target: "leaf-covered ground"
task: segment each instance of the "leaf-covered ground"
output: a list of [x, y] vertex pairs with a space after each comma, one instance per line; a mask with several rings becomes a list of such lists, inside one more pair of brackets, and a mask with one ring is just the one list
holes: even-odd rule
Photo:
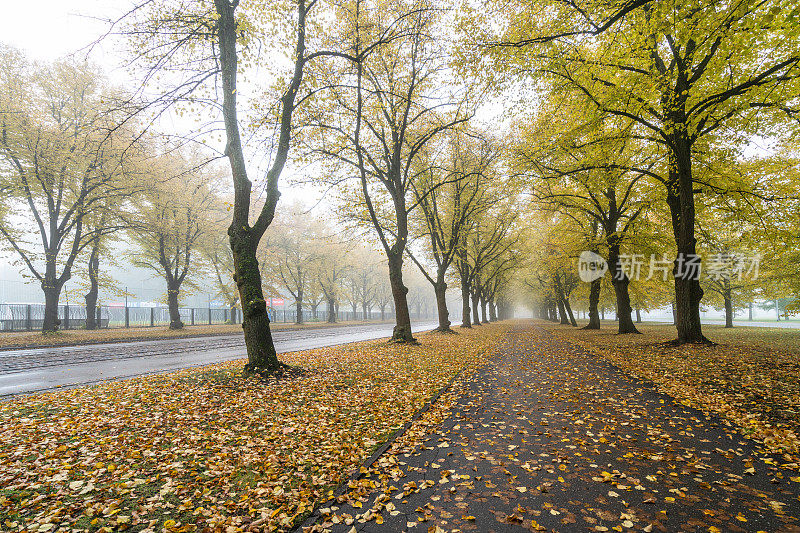
[[605, 358], [623, 370], [656, 383], [661, 390], [691, 406], [721, 415], [740, 426], [746, 435], [756, 438], [772, 453], [787, 452], [796, 456], [800, 451], [800, 330], [775, 328], [741, 327], [726, 329], [720, 326], [704, 326], [704, 333], [718, 345], [714, 346], [692, 345], [676, 347], [665, 344], [677, 336], [672, 325], [637, 325], [644, 335], [616, 335], [614, 323], [604, 324], [602, 330], [586, 331], [541, 321], [540, 326], [579, 344]]
[[318, 502], [329, 497], [334, 486], [463, 368], [468, 372], [485, 362], [508, 326], [497, 324], [454, 335], [421, 334], [421, 346], [400, 346], [374, 341], [283, 355], [282, 361], [302, 368], [285, 378], [264, 382], [242, 378], [242, 361], [46, 394], [14, 398], [0, 404], [0, 529], [12, 531], [241, 531], [287, 530]]
[[[7, 349], [21, 347], [32, 347], [78, 345], [90, 343], [101, 343], [161, 339], [186, 338], [213, 335], [241, 335], [241, 324], [190, 325], [180, 330], [171, 330], [164, 326], [128, 328], [114, 328], [95, 330], [66, 330], [44, 335], [40, 332], [0, 332], [0, 349]], [[344, 321], [334, 324], [329, 324], [322, 322], [311, 322], [301, 325], [286, 323], [275, 322], [270, 325], [273, 330], [338, 327], [381, 323], [378, 321]]]
[[724, 420], [706, 414], [655, 390], [651, 383], [632, 378], [583, 347], [529, 323], [519, 323], [504, 339], [499, 353], [453, 391], [462, 390], [448, 411], [429, 423], [412, 427], [411, 440], [394, 445], [342, 495], [324, 504], [309, 532], [399, 531], [436, 533], [474, 531], [526, 531], [765, 532], [800, 532], [800, 476], [797, 465], [784, 456], [761, 454], [755, 445]]

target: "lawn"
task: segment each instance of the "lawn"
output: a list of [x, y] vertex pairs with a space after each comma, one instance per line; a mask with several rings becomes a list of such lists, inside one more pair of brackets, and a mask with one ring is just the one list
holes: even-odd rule
[[653, 382], [662, 390], [688, 405], [718, 414], [741, 427], [744, 434], [761, 441], [768, 452], [788, 453], [794, 463], [800, 449], [800, 330], [780, 328], [742, 327], [727, 329], [719, 325], [704, 325], [704, 334], [717, 344], [713, 346], [691, 345], [676, 347], [664, 344], [676, 337], [674, 325], [636, 324], [644, 335], [617, 335], [614, 322], [604, 322], [601, 330], [589, 331], [539, 321], [540, 326], [558, 335], [562, 335], [600, 355], [623, 370]]
[[336, 485], [460, 371], [477, 368], [509, 326], [498, 323], [453, 335], [422, 334], [420, 346], [399, 346], [373, 341], [283, 355], [281, 360], [296, 367], [287, 377], [265, 381], [242, 377], [242, 361], [108, 383], [97, 386], [15, 398], [0, 404], [0, 519], [3, 530], [54, 532], [80, 530], [100, 531], [289, 530], [319, 501], [327, 499]]
[[[218, 324], [216, 325], [203, 325], [187, 326], [179, 330], [171, 330], [165, 326], [126, 328], [115, 328], [95, 330], [66, 330], [53, 333], [43, 334], [39, 331], [29, 332], [0, 332], [0, 350], [22, 347], [30, 348], [50, 346], [78, 345], [82, 344], [195, 337], [213, 335], [230, 335], [241, 334], [242, 328], [241, 324]], [[273, 330], [338, 327], [381, 323], [377, 321], [344, 321], [333, 324], [329, 324], [325, 322], [311, 322], [300, 325], [276, 322], [270, 324]]]

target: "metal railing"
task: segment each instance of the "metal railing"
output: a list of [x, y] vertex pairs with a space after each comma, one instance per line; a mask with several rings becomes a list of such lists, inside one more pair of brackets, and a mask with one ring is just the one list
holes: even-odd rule
[[[97, 309], [96, 325], [100, 328], [123, 328], [168, 326], [170, 321], [168, 308], [162, 306], [156, 307], [133, 307], [100, 305]], [[45, 304], [18, 304], [0, 303], [0, 331], [34, 331], [41, 330], [44, 319]], [[204, 307], [195, 308], [183, 307], [178, 310], [185, 325], [239, 324], [242, 320], [242, 313], [240, 309]], [[64, 330], [85, 329], [87, 320], [86, 306], [77, 305], [58, 305], [58, 315], [60, 322], [59, 329]], [[380, 310], [373, 310], [365, 316], [362, 311], [354, 312], [340, 309], [337, 315], [337, 321], [394, 320], [394, 314], [388, 310], [381, 315]], [[271, 321], [278, 323], [296, 323], [296, 308], [278, 308], [269, 310]], [[302, 309], [303, 323], [327, 322], [327, 309], [319, 308], [315, 314], [312, 309]]]
[[[97, 308], [97, 325], [101, 328], [153, 327], [169, 325], [170, 321], [168, 307], [131, 307], [102, 305]], [[0, 304], [0, 331], [36, 331], [43, 327], [45, 304]], [[186, 325], [206, 325], [232, 323], [241, 323], [242, 318], [241, 310], [226, 308], [179, 308], [181, 319]], [[85, 329], [87, 320], [86, 307], [75, 305], [58, 305], [59, 329], [66, 330]]]

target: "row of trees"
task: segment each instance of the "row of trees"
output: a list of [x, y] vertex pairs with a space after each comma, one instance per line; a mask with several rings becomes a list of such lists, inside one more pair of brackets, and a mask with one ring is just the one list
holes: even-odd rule
[[[621, 333], [637, 332], [631, 317], [631, 281], [620, 256], [671, 257], [667, 261], [676, 321], [679, 343], [706, 342], [700, 322], [700, 304], [707, 292], [717, 293], [730, 317], [733, 299], [752, 301], [755, 289], [765, 298], [796, 283], [797, 268], [789, 258], [797, 255], [797, 187], [796, 130], [800, 89], [800, 58], [798, 6], [777, 0], [728, 4], [706, 1], [541, 2], [534, 0], [516, 2], [518, 9], [508, 9], [508, 2], [498, 2], [502, 10], [475, 9], [465, 20], [471, 34], [478, 34], [493, 62], [490, 84], [531, 83], [542, 96], [537, 110], [518, 117], [512, 158], [516, 172], [527, 180], [547, 226], [545, 240], [554, 244], [541, 258], [531, 277], [548, 282], [541, 299], [565, 304], [571, 289], [579, 250], [599, 252], [607, 259]], [[763, 253], [766, 265], [757, 283], [741, 283], [737, 274], [714, 276], [720, 264]], [[664, 302], [665, 291], [653, 279], [634, 283], [644, 308]], [[597, 307], [602, 283], [599, 279], [586, 288], [591, 327], [599, 327]], [[694, 275], [705, 264], [707, 275]]]
[[[232, 280], [235, 266], [226, 233], [229, 208], [221, 170], [200, 153], [179, 145], [159, 143], [153, 135], [135, 134], [120, 97], [104, 87], [102, 76], [91, 68], [66, 62], [44, 65], [30, 64], [14, 50], [4, 49], [3, 66], [16, 69], [14, 76], [3, 77], [11, 87], [5, 92], [2, 110], [3, 200], [4, 211], [0, 231], [28, 274], [41, 282], [46, 304], [44, 331], [58, 328], [57, 308], [62, 286], [75, 275], [86, 280], [87, 328], [95, 328], [100, 289], [120, 290], [112, 272], [124, 261], [152, 271], [164, 280], [172, 329], [181, 328], [180, 298], [208, 279], [218, 288], [218, 296], [232, 308], [240, 306], [240, 294]], [[405, 250], [422, 273], [410, 272], [413, 279], [432, 284], [437, 300], [441, 330], [450, 331], [446, 300], [447, 274], [458, 257], [463, 290], [484, 308], [483, 319], [497, 314], [494, 303], [504, 268], [479, 281], [478, 274], [489, 262], [486, 256], [510, 249], [497, 241], [509, 226], [508, 215], [500, 227], [487, 228], [488, 198], [496, 197], [488, 173], [498, 153], [488, 141], [462, 129], [446, 137], [436, 149], [448, 154], [445, 162], [430, 155], [412, 191], [419, 203], [409, 222], [411, 241], [420, 241], [415, 254]], [[378, 309], [381, 320], [395, 309], [390, 286], [382, 271], [381, 253], [369, 250], [357, 239], [347, 242], [323, 221], [303, 214], [300, 205], [284, 209], [257, 251], [261, 279], [270, 296], [289, 296], [294, 302], [298, 323], [307, 307], [315, 317], [319, 306], [324, 303], [328, 321], [335, 321], [339, 304], [360, 310], [365, 318]], [[344, 209], [344, 217], [358, 233], [365, 220], [359, 219], [358, 210]], [[419, 308], [427, 291], [416, 286], [411, 305]], [[465, 316], [464, 325], [478, 320], [476, 303], [475, 317]], [[467, 230], [473, 231], [468, 244]]]
[[[58, 328], [58, 303], [64, 285], [75, 276], [86, 282], [87, 329], [97, 328], [97, 305], [101, 290], [121, 292], [112, 272], [126, 262], [150, 270], [163, 279], [172, 329], [183, 328], [179, 311], [180, 299], [204, 282], [217, 287], [219, 297], [233, 308], [239, 306], [239, 292], [232, 282], [233, 256], [227, 239], [228, 199], [221, 170], [204, 154], [138, 131], [122, 96], [106, 86], [101, 74], [89, 66], [67, 61], [35, 65], [11, 48], [2, 49], [3, 86], [0, 109], [0, 192], [2, 196], [0, 228], [4, 243], [28, 276], [39, 282], [45, 298], [44, 332]], [[311, 308], [315, 316], [322, 299], [328, 304], [328, 320], [333, 322], [340, 302], [360, 307], [365, 317], [378, 308], [382, 319], [392, 307], [389, 287], [378, 274], [380, 255], [367, 252], [362, 243], [347, 247], [323, 221], [299, 215], [299, 205], [287, 211], [259, 250], [260, 269], [271, 297], [289, 295], [295, 300], [298, 321], [302, 321], [304, 304]], [[422, 305], [427, 292], [416, 287], [413, 304]]]
[[[270, 333], [259, 260], [260, 244], [271, 239], [267, 231], [274, 223], [281, 177], [293, 147], [298, 158], [319, 166], [314, 179], [336, 195], [337, 211], [355, 229], [369, 229], [384, 251], [396, 320], [393, 341], [413, 342], [403, 266], [409, 259], [420, 268], [436, 292], [442, 332], [451, 330], [444, 297], [450, 266], [456, 265], [465, 299], [464, 326], [474, 321], [467, 309], [481, 307], [496, 315], [514, 260], [514, 229], [509, 186], [500, 182], [491, 141], [467, 125], [475, 104], [470, 104], [471, 90], [453, 82], [446, 43], [437, 36], [445, 27], [444, 11], [433, 2], [325, 2], [300, 0], [281, 4], [219, 0], [190, 7], [166, 0], [144, 3], [119, 25], [135, 56], [132, 62], [158, 95], [149, 105], [160, 110], [175, 106], [220, 109], [225, 129], [225, 149], [233, 180], [232, 221], [228, 230], [235, 280], [244, 316], [243, 324], [249, 359], [247, 370], [272, 370], [279, 366]], [[265, 133], [272, 144], [265, 170], [248, 163], [242, 133], [259, 136]], [[274, 84], [249, 83], [250, 97], [243, 106], [239, 78], [245, 65], [255, 65], [274, 74]], [[261, 62], [258, 50], [286, 51], [285, 61]], [[295, 283], [304, 276], [287, 268], [282, 277]], [[431, 246], [425, 247], [415, 237], [426, 235]], [[254, 206], [255, 184], [262, 200]]]
[[[117, 186], [120, 173], [131, 183], [126, 156], [139, 151], [148, 162], [152, 143], [140, 143], [135, 124], [150, 124], [166, 113], [191, 114], [199, 119], [198, 134], [214, 146], [214, 123], [225, 125], [220, 155], [228, 160], [232, 180], [222, 186], [233, 194], [226, 220], [230, 267], [241, 309], [250, 370], [276, 369], [279, 365], [272, 342], [263, 288], [274, 282], [263, 268], [280, 242], [271, 230], [277, 220], [280, 178], [287, 166], [327, 189], [337, 215], [355, 235], [370, 235], [383, 252], [396, 317], [395, 342], [413, 342], [405, 277], [410, 263], [419, 269], [436, 294], [442, 332], [451, 330], [445, 299], [447, 286], [461, 286], [464, 326], [506, 301], [521, 254], [540, 259], [526, 285], [551, 287], [549, 300], [569, 314], [569, 293], [577, 289], [572, 276], [550, 272], [561, 260], [574, 263], [573, 249], [594, 250], [607, 258], [621, 332], [634, 332], [632, 295], [658, 292], [634, 289], [622, 256], [670, 253], [678, 342], [704, 342], [699, 307], [707, 289], [718, 290], [723, 298], [743, 289], [729, 279], [704, 280], [685, 267], [703, 251], [731, 257], [733, 248], [750, 253], [797, 234], [795, 139], [800, 73], [798, 8], [781, 0], [735, 3], [638, 0], [561, 2], [526, 0], [466, 3], [458, 15], [436, 1], [313, 0], [192, 3], [148, 0], [112, 27], [131, 51], [128, 66], [143, 82], [133, 97], [99, 89], [62, 96], [63, 106], [32, 105], [31, 110], [17, 110], [26, 99], [14, 61], [8, 61], [5, 122], [41, 115], [63, 151], [45, 169], [35, 160], [15, 166], [13, 150], [22, 140], [6, 135], [7, 164], [26, 180], [11, 193], [25, 202], [34, 176], [47, 188], [67, 169], [110, 198], [122, 194], [143, 213], [154, 205]], [[46, 265], [54, 242], [81, 251], [92, 241], [73, 213], [91, 213], [100, 203], [74, 192], [76, 200], [55, 225], [40, 224]], [[491, 94], [504, 98], [521, 94], [512, 122], [512, 136], [500, 144], [475, 124], [475, 110]], [[288, 265], [278, 274], [300, 305], [305, 301], [307, 272]], [[54, 267], [35, 272], [46, 291], [63, 284], [71, 267], [68, 260], [52, 259]], [[91, 127], [75, 129], [67, 119], [87, 94], [93, 97]], [[797, 254], [793, 244], [774, 257], [787, 267], [776, 282], [791, 287]], [[596, 326], [601, 282], [587, 289], [592, 326]], [[753, 154], [752, 145], [769, 136], [770, 155]], [[542, 234], [521, 244], [519, 233], [537, 224]], [[58, 194], [43, 192], [43, 205], [63, 206]], [[169, 263], [176, 284], [186, 260]], [[114, 224], [103, 218], [94, 235], [113, 231]], [[49, 90], [45, 81], [32, 94], [47, 99]], [[535, 210], [527, 214], [527, 193], [533, 192]], [[778, 225], [764, 222], [776, 211], [783, 217]], [[63, 231], [79, 230], [81, 238], [65, 239]], [[77, 157], [86, 143], [90, 156]], [[263, 158], [248, 153], [257, 146]]]

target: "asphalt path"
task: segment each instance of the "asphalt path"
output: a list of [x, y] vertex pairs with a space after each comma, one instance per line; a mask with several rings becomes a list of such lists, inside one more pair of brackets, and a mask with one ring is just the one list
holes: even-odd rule
[[[205, 365], [244, 358], [246, 353], [243, 337], [238, 335], [224, 335], [193, 338], [167, 339], [75, 346], [0, 351], [0, 396], [34, 392], [111, 380]], [[284, 353], [392, 336], [392, 324], [371, 324], [371, 325], [274, 331], [273, 335], [277, 352]], [[436, 327], [435, 323], [425, 322], [414, 324], [413, 331], [422, 331]]]
[[499, 353], [456, 390], [462, 394], [445, 419], [413, 444], [389, 448], [357, 479], [345, 485], [346, 493], [322, 505], [309, 532], [436, 532], [613, 531], [742, 533], [767, 531], [785, 533], [800, 532], [799, 467], [789, 456], [768, 456], [725, 421], [686, 406], [654, 389], [651, 384], [632, 378], [578, 346], [531, 325], [519, 325], [501, 343]]

